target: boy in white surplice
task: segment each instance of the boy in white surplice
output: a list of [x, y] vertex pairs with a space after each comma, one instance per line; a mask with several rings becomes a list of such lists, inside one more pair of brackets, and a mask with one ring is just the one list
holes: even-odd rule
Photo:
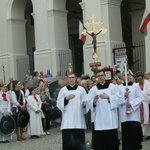
[[85, 144], [85, 131], [84, 131], [86, 127], [85, 123], [84, 114], [88, 112], [89, 108], [86, 101], [87, 97], [87, 96], [86, 92], [84, 88], [80, 86], [75, 84], [76, 78], [75, 74], [71, 72], [67, 74], [68, 85], [62, 88], [59, 93], [57, 101], [57, 106], [62, 112], [62, 120], [61, 127], [63, 139], [63, 150], [84, 150], [86, 149]]

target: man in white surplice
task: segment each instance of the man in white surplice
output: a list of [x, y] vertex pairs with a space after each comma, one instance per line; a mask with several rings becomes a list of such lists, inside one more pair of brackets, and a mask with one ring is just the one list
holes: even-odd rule
[[95, 137], [94, 146], [95, 149], [93, 150], [117, 150], [119, 149], [118, 134], [117, 130], [118, 128], [118, 114], [117, 110], [118, 106], [118, 100], [116, 96], [117, 88], [117, 86], [111, 83], [106, 82], [105, 79], [105, 74], [104, 70], [101, 70], [97, 72], [97, 75], [98, 81], [97, 85], [93, 86], [89, 92], [88, 96], [88, 100], [90, 104], [90, 107], [92, 104], [93, 108], [91, 110], [94, 115], [94, 133]]
[[[127, 88], [126, 86], [125, 79], [125, 72], [123, 72], [122, 77], [123, 81], [124, 80], [123, 84], [122, 84], [118, 86], [118, 90], [119, 90], [117, 94], [119, 99], [119, 110], [121, 126], [122, 136], [122, 150], [138, 150], [142, 149], [142, 144], [141, 146], [142, 138], [142, 130], [140, 122], [140, 106], [142, 99], [142, 94], [138, 85], [137, 84], [130, 81], [130, 74], [131, 76], [130, 72], [127, 72], [127, 81], [129, 81], [127, 84]], [[130, 114], [126, 112], [128, 111], [129, 112], [129, 109], [131, 113]], [[125, 89], [128, 88], [128, 90]]]
[[136, 76], [138, 84], [142, 92], [142, 104], [141, 104], [143, 107], [144, 108], [140, 110], [142, 111], [141, 114], [141, 121], [142, 121], [141, 123], [143, 126], [142, 125], [143, 129], [143, 135], [147, 137], [144, 139], [150, 139], [150, 130], [149, 115], [149, 111], [150, 95], [150, 82], [146, 80], [144, 80], [144, 74], [142, 73], [137, 73]]
[[87, 97], [87, 94], [84, 88], [76, 84], [75, 85], [76, 78], [75, 74], [71, 72], [67, 74], [68, 85], [62, 88], [59, 93], [57, 100], [57, 106], [62, 112], [62, 121], [61, 125], [63, 145], [63, 150], [84, 150], [86, 149], [85, 144], [85, 131], [84, 131], [86, 127], [84, 116], [84, 114], [88, 112], [89, 108], [86, 101]]

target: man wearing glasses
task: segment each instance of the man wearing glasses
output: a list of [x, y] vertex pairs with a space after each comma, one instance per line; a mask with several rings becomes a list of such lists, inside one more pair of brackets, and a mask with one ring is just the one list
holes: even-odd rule
[[105, 79], [106, 75], [104, 70], [101, 70], [97, 72], [98, 83], [94, 87], [93, 86], [89, 92], [88, 97], [88, 98], [91, 108], [92, 113], [94, 113], [94, 144], [93, 146], [94, 150], [118, 150], [119, 148], [118, 133], [117, 128], [118, 130], [118, 115], [117, 110], [118, 104], [116, 95], [115, 95], [117, 91], [117, 86], [111, 83], [106, 82]]

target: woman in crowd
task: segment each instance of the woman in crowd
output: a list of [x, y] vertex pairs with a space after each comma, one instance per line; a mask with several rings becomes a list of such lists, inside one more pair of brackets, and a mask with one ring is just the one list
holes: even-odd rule
[[39, 86], [38, 91], [39, 89], [38, 93], [40, 96], [42, 103], [42, 110], [45, 116], [45, 120], [43, 117], [42, 119], [42, 123], [44, 132], [47, 134], [49, 134], [49, 131], [48, 131], [50, 128], [50, 118], [52, 110], [51, 100], [49, 91], [46, 90], [46, 87], [44, 83], [41, 83]]
[[27, 107], [29, 108], [28, 111], [30, 115], [30, 118], [28, 128], [28, 135], [32, 137], [30, 138], [39, 138], [39, 136], [43, 134], [42, 123], [41, 118], [43, 117], [43, 113], [41, 109], [42, 105], [42, 103], [39, 95], [36, 94], [36, 89], [32, 87], [31, 89], [30, 87], [30, 95], [28, 96], [27, 103]]
[[12, 90], [11, 95], [13, 106], [12, 111], [16, 124], [16, 128], [17, 140], [19, 141], [26, 140], [26, 139], [23, 135], [23, 128], [20, 128], [17, 123], [17, 117], [20, 110], [23, 111], [25, 110], [25, 103], [26, 103], [25, 101], [24, 94], [22, 90], [20, 90], [21, 86], [21, 85], [20, 81], [16, 80], [14, 81], [13, 82], [13, 92]]
[[9, 95], [10, 99], [11, 106], [12, 108], [12, 104], [11, 93], [13, 89], [13, 82], [10, 82], [9, 86], [8, 84], [7, 87], [7, 92], [5, 92]]
[[27, 99], [29, 95], [29, 81], [25, 81], [23, 82], [23, 86], [22, 90], [24, 93], [25, 100], [27, 100]]
[[33, 79], [35, 80], [36, 79], [40, 79], [38, 71], [36, 71], [35, 70]]
[[[5, 93], [6, 85], [4, 84], [0, 84], [0, 121], [3, 116], [7, 116], [11, 115], [11, 108], [10, 101], [9, 97], [7, 93]], [[4, 135], [0, 133], [0, 142], [6, 143], [4, 142], [10, 142], [12, 138], [12, 136], [10, 135]]]

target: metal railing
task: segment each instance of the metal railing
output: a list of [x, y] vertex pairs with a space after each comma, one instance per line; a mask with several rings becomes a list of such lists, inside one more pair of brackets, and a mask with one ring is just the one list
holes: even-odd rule
[[70, 50], [59, 50], [59, 55], [58, 53], [59, 57], [59, 60], [60, 70], [63, 76], [65, 76], [67, 71], [69, 70], [69, 63], [73, 64], [72, 63], [72, 51]]
[[[118, 44], [114, 45], [114, 47], [113, 52], [118, 49], [126, 49], [126, 53], [128, 58], [128, 63], [129, 67], [133, 72], [134, 73], [138, 72], [136, 71], [140, 71], [144, 72], [146, 69], [146, 62], [145, 58], [146, 60], [145, 45], [145, 41], [137, 41], [137, 42]], [[115, 55], [114, 58], [115, 59]], [[115, 62], [115, 60], [113, 61]]]

